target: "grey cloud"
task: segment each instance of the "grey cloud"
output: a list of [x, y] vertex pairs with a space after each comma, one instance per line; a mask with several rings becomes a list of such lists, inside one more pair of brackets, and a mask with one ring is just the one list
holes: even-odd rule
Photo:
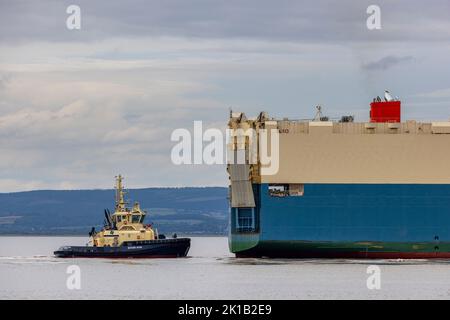
[[209, 38], [227, 38], [231, 37], [313, 42], [328, 41], [380, 41], [417, 40], [450, 40], [450, 24], [447, 14], [450, 10], [450, 2], [443, 0], [439, 0], [432, 3], [417, 1], [378, 1], [382, 14], [382, 31], [369, 31], [366, 27], [366, 9], [372, 2], [368, 0], [358, 1], [347, 0], [343, 1], [320, 0], [316, 1], [282, 0], [278, 1], [266, 0], [219, 0], [215, 1], [201, 0], [186, 1], [182, 0], [148, 1], [141, 0], [123, 1], [99, 1], [81, 0], [76, 2], [82, 9], [82, 26], [80, 31], [70, 31], [65, 28], [66, 7], [74, 1], [21, 1], [3, 0], [0, 5], [0, 40], [7, 41], [38, 40], [59, 41], [94, 41], [117, 36], [135, 37], [146, 36], [200, 37]]
[[[277, 117], [305, 118], [314, 116], [314, 105], [324, 104], [327, 115], [333, 117], [360, 111], [358, 121], [367, 119], [369, 98], [388, 87], [401, 97], [415, 97], [405, 101], [406, 119], [409, 115], [448, 119], [448, 104], [443, 103], [432, 109], [417, 105], [415, 94], [450, 87], [450, 75], [443, 66], [450, 64], [449, 43], [450, 36], [449, 3], [437, 0], [432, 3], [404, 1], [377, 1], [382, 9], [382, 31], [368, 31], [365, 24], [368, 1], [332, 1], [204, 0], [126, 1], [76, 0], [82, 10], [82, 30], [69, 32], [65, 27], [66, 7], [74, 1], [18, 1], [0, 0], [0, 88], [0, 135], [2, 139], [0, 163], [0, 192], [33, 188], [78, 188], [109, 187], [113, 176], [119, 172], [127, 175], [130, 187], [227, 184], [226, 169], [215, 166], [175, 166], [170, 162], [171, 132], [178, 127], [192, 130], [193, 120], [203, 120], [205, 125], [225, 126], [229, 107], [254, 116], [262, 109]], [[402, 73], [360, 72], [370, 70], [385, 70], [398, 64], [410, 62], [413, 57], [425, 57]]]
[[362, 67], [363, 69], [373, 71], [381, 70], [385, 70], [393, 67], [399, 64], [406, 62], [412, 61], [414, 58], [411, 56], [401, 56], [401, 57], [389, 55], [382, 58], [376, 61], [365, 64]]

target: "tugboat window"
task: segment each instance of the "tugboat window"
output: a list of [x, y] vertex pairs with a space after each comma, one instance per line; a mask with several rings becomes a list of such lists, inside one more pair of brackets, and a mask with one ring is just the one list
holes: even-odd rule
[[133, 215], [132, 218], [132, 223], [139, 223], [140, 221], [141, 216], [139, 215]]

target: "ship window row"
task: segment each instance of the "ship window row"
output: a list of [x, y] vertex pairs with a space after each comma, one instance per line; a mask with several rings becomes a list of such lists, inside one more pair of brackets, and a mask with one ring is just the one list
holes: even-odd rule
[[303, 196], [304, 194], [304, 184], [269, 184], [268, 191], [270, 196], [275, 197], [280, 197], [299, 196]]
[[[142, 223], [144, 219], [144, 216], [142, 215], [132, 215], [131, 219], [132, 223]], [[124, 221], [128, 221], [127, 215], [118, 215], [117, 217], [117, 221], [120, 222]]]

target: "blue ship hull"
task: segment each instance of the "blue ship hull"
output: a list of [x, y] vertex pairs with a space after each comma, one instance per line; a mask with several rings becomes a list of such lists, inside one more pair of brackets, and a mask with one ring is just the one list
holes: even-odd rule
[[450, 258], [450, 184], [305, 184], [303, 196], [276, 197], [269, 195], [268, 184], [253, 184], [256, 208], [231, 208], [230, 217], [230, 233], [229, 240], [230, 250], [238, 256], [298, 257], [387, 258]]

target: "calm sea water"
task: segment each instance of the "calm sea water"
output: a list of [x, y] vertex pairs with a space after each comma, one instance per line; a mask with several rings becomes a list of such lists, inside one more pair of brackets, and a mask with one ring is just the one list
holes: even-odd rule
[[[87, 239], [82, 237], [0, 237], [0, 299], [201, 299], [403, 299], [415, 298], [432, 299], [450, 299], [450, 262], [418, 260], [402, 261], [380, 260], [375, 261], [353, 260], [310, 260], [236, 259], [228, 252], [227, 239], [220, 237], [202, 237], [192, 238], [192, 246], [188, 258], [174, 259], [130, 259], [118, 260], [96, 259], [58, 259], [52, 256], [52, 251], [63, 245], [84, 245]], [[69, 290], [65, 284], [69, 275], [66, 272], [69, 265], [78, 265], [81, 271], [81, 290]], [[380, 267], [381, 275], [381, 288], [377, 290], [368, 290], [367, 285], [367, 268], [374, 264]]]

